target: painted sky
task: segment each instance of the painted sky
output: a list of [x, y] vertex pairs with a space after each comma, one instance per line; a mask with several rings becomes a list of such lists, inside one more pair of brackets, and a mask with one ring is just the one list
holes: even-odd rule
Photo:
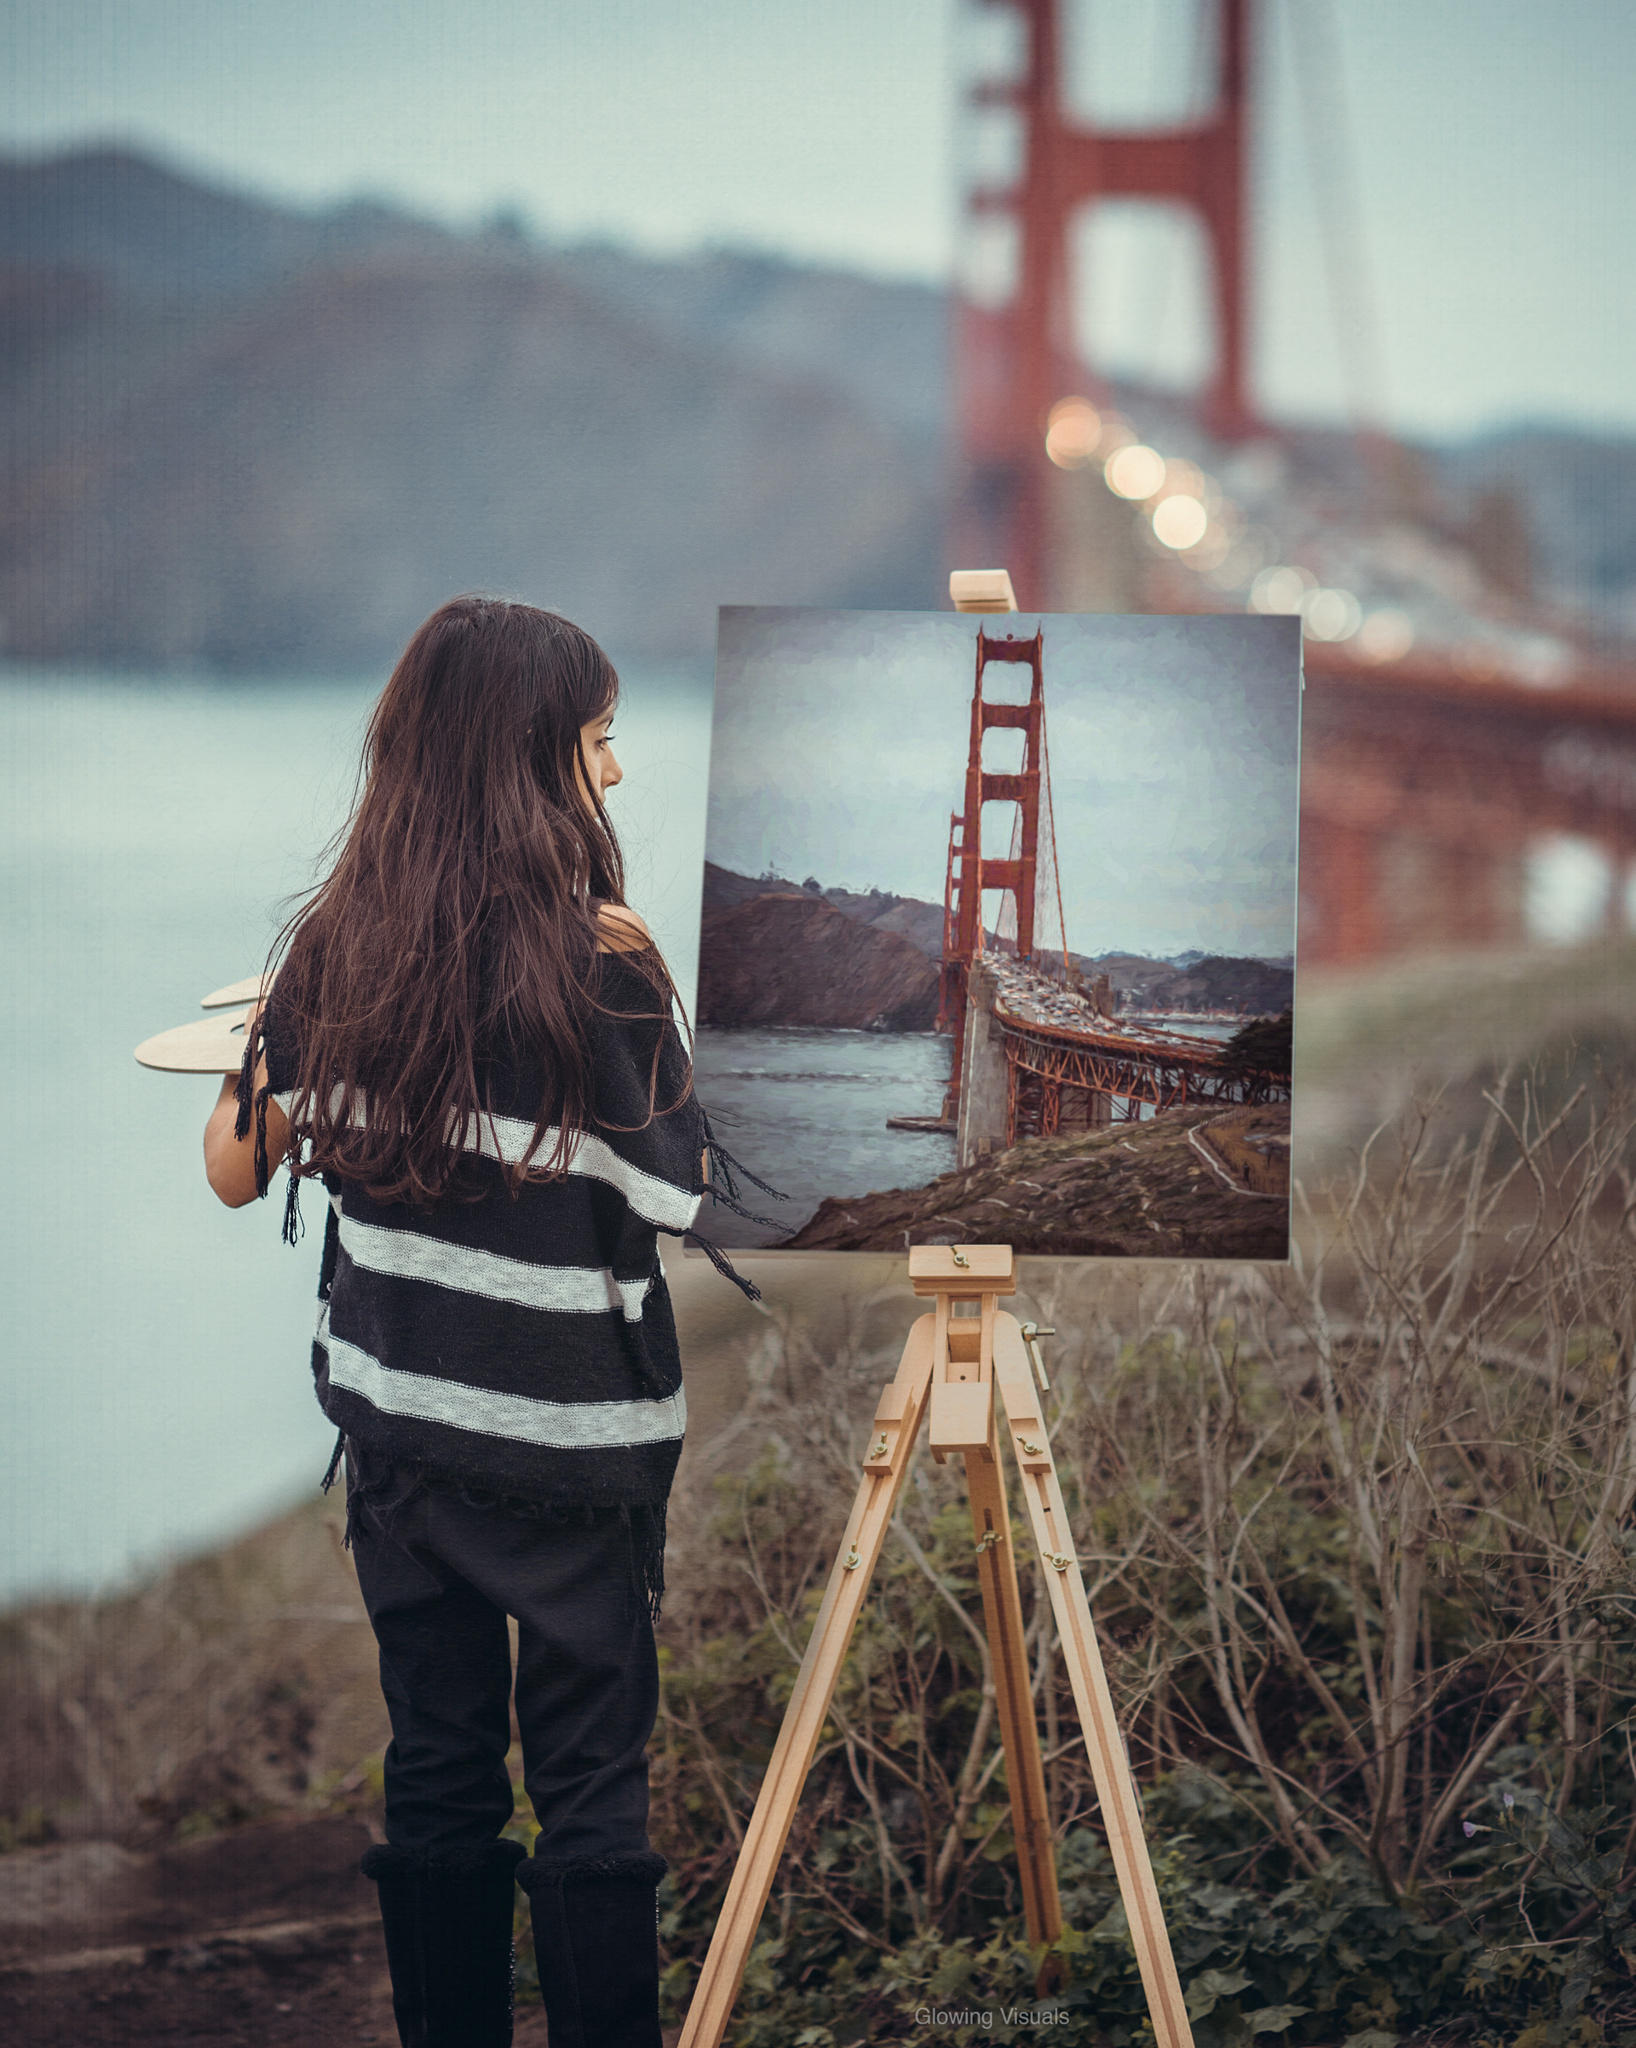
[[[1006, 143], [955, 121], [961, 80], [977, 62], [1004, 61], [1002, 19], [957, 0], [457, 0], [9, 0], [0, 81], [0, 147], [32, 154], [95, 137], [139, 144], [218, 178], [315, 204], [367, 191], [461, 222], [508, 205], [553, 237], [609, 237], [661, 252], [725, 243], [928, 280], [949, 276], [956, 255], [958, 173]], [[1636, 429], [1628, 337], [1636, 326], [1636, 7], [1600, 0], [1259, 0], [1253, 178], [1256, 388], [1274, 415], [1339, 417], [1361, 402], [1398, 430], [1449, 434], [1523, 416]], [[1084, 323], [1107, 366], [1183, 378], [1204, 353], [1197, 273], [1183, 233], [1108, 208], [1088, 230]], [[1182, 116], [1209, 89], [1192, 0], [1066, 0], [1073, 101], [1122, 122]]]
[[[1044, 621], [1047, 737], [1069, 947], [1091, 955], [1120, 949], [1161, 957], [1190, 949], [1278, 958], [1293, 952], [1299, 639], [1295, 620], [1253, 617], [1177, 618], [1047, 615]], [[950, 813], [962, 804], [978, 621], [957, 615], [728, 607], [721, 613], [706, 855], [732, 870], [942, 900]], [[989, 668], [984, 694], [1014, 697], [1026, 667]], [[1025, 615], [985, 620], [989, 635], [1031, 637], [1041, 618]], [[1014, 806], [990, 814], [1002, 833], [998, 845], [985, 818], [984, 852], [1004, 855]], [[989, 743], [1020, 749], [1020, 734], [994, 734]], [[1021, 764], [985, 754], [985, 764], [1004, 770]]]

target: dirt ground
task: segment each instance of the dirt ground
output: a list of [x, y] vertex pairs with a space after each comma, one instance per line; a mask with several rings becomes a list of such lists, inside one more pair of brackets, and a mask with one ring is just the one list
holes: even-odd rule
[[[398, 2039], [373, 1888], [355, 1867], [371, 1836], [361, 1819], [330, 1817], [256, 1824], [144, 1855], [104, 1840], [21, 1850], [0, 1858], [0, 2038], [11, 2048], [106, 2048], [138, 2042], [157, 2048], [395, 2048]], [[543, 2048], [548, 2038], [543, 2011], [535, 2004], [518, 2010], [514, 2048]]]

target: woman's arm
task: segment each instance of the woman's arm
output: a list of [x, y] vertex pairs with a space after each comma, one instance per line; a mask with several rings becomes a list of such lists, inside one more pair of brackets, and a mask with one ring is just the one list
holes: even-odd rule
[[[205, 1170], [211, 1188], [226, 1206], [237, 1208], [256, 1199], [254, 1118], [249, 1133], [241, 1140], [234, 1135], [237, 1118], [237, 1075], [227, 1075], [206, 1125], [204, 1136]], [[269, 1098], [266, 1105], [266, 1156], [271, 1165], [283, 1158], [288, 1142], [288, 1121], [278, 1103]], [[254, 1082], [258, 1092], [267, 1085], [265, 1057], [257, 1059]], [[255, 1031], [260, 1009], [257, 1004], [246, 1019], [246, 1037]]]

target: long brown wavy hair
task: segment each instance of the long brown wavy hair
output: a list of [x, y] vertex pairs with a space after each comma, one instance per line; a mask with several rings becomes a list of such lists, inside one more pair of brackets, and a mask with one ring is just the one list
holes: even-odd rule
[[[599, 796], [581, 768], [581, 728], [614, 709], [620, 680], [596, 641], [559, 614], [519, 603], [468, 595], [443, 604], [412, 636], [370, 718], [352, 814], [326, 850], [332, 870], [276, 938], [268, 966], [278, 961], [272, 1028], [292, 1048], [296, 1073], [290, 1171], [332, 1171], [381, 1200], [427, 1205], [460, 1186], [461, 1138], [485, 1112], [479, 1073], [489, 1058], [522, 1058], [544, 1075], [530, 1160], [507, 1171], [513, 1195], [527, 1176], [563, 1172], [591, 1116], [590, 1035], [598, 1003], [598, 903], [624, 904], [623, 858]], [[653, 986], [656, 1018], [669, 1017], [674, 988], [654, 948], [624, 955]]]

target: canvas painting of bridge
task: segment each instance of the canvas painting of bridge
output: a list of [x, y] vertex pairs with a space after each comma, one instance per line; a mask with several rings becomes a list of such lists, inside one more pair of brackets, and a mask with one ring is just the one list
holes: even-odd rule
[[729, 1245], [898, 1252], [911, 1243], [1006, 1242], [1031, 1255], [1283, 1260], [1288, 1254], [1301, 634], [1294, 617], [927, 614], [730, 606], [720, 612], [695, 1047], [699, 1091], [748, 1177], [719, 1188], [715, 1233]]

